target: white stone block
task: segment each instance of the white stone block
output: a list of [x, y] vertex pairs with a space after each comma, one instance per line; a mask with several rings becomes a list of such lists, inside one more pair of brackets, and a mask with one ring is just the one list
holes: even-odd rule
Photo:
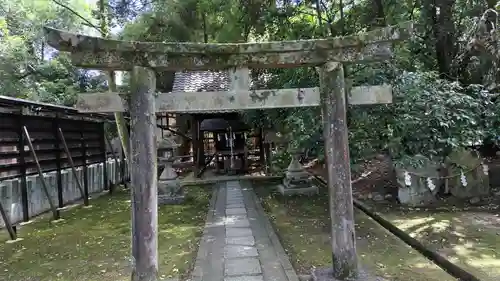
[[89, 192], [92, 193], [98, 191], [98, 187], [96, 181], [96, 177], [98, 173], [97, 173], [95, 164], [91, 164], [93, 165], [89, 165], [88, 169], [89, 181]]
[[61, 171], [62, 184], [63, 194], [63, 199], [65, 204], [70, 201], [71, 201], [70, 192], [69, 194], [68, 185], [69, 177], [73, 176], [72, 175], [70, 170], [68, 169], [66, 169]]
[[57, 177], [57, 172], [55, 171], [45, 174], [45, 175], [47, 179], [47, 183], [50, 195], [51, 195], [52, 201], [56, 207], [57, 205], [58, 207], [58, 196]]
[[36, 182], [37, 176], [27, 176], [26, 178], [27, 188], [28, 208], [29, 212], [29, 216], [32, 217], [36, 215], [36, 203], [35, 203], [37, 195], [36, 190]]
[[[11, 209], [10, 207], [12, 203], [12, 183], [7, 181], [3, 182], [0, 182], [0, 202], [6, 213], [9, 220], [9, 221], [13, 220], [11, 218]], [[0, 227], [6, 226], [2, 216], [0, 216]]]
[[5, 182], [10, 182], [12, 185], [11, 201], [11, 205], [9, 206], [11, 213], [11, 221], [12, 223], [16, 223], [20, 221], [22, 221], [23, 217], [22, 206], [21, 185], [20, 180], [18, 179], [13, 179]]
[[98, 165], [99, 169], [99, 174], [100, 176], [98, 177], [99, 187], [99, 191], [103, 191], [104, 189], [104, 181], [103, 177], [104, 169], [104, 165], [103, 163], [99, 163]]

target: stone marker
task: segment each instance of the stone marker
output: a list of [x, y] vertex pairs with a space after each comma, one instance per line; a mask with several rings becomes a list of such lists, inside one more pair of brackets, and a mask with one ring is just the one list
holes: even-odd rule
[[293, 153], [292, 159], [288, 167], [282, 184], [278, 185], [278, 190], [281, 194], [286, 195], [310, 195], [318, 193], [318, 187], [314, 185], [312, 181], [311, 176], [299, 162], [300, 153]]
[[173, 167], [173, 163], [175, 160], [174, 154], [175, 150], [179, 145], [176, 142], [173, 136], [169, 135], [167, 137], [161, 140], [158, 146], [158, 150], [165, 153], [167, 157], [159, 157], [159, 163], [165, 166], [159, 178], [158, 185], [158, 205], [173, 204], [182, 204], [185, 199], [184, 191], [181, 185], [178, 175]]

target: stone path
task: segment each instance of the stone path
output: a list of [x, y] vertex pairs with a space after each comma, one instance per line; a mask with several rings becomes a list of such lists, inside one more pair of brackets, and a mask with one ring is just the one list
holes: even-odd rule
[[191, 281], [297, 281], [298, 279], [272, 227], [261, 206], [256, 199], [257, 198], [248, 181], [231, 181], [217, 184], [212, 199], [211, 208], [208, 215], [194, 270], [191, 277]]

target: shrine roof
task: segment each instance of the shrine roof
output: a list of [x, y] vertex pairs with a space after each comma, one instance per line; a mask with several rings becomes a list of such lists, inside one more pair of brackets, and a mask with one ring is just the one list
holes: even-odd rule
[[212, 118], [214, 119], [206, 119], [201, 122], [200, 126], [200, 130], [203, 131], [219, 132], [224, 131], [224, 132], [229, 130], [229, 126], [235, 132], [244, 131], [248, 130], [250, 126], [246, 125], [242, 120], [237, 119]]
[[188, 71], [186, 72], [176, 72], [172, 91], [175, 92], [208, 92], [229, 91], [230, 83], [230, 76], [228, 71]]
[[[200, 95], [203, 95], [203, 92], [213, 92], [230, 91], [230, 73], [226, 70], [214, 70], [212, 71], [188, 71], [176, 72], [173, 85], [172, 92], [200, 92]], [[211, 111], [206, 113], [221, 113], [238, 112], [235, 110], [226, 110], [222, 111]], [[256, 82], [257, 81], [250, 81], [250, 87], [252, 88]]]

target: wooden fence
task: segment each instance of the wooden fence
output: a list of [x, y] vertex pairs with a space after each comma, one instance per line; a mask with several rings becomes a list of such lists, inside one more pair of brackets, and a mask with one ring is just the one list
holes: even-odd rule
[[[0, 96], [0, 210], [4, 225], [15, 240], [15, 228], [9, 214], [13, 206], [5, 206], [6, 197], [13, 197], [12, 193], [20, 194], [20, 207], [22, 211], [22, 221], [29, 221], [32, 216], [37, 215], [30, 200], [33, 187], [42, 190], [37, 193], [45, 200], [53, 214], [54, 219], [59, 219], [59, 208], [63, 207], [70, 202], [81, 199], [88, 205], [89, 193], [98, 191], [91, 186], [97, 176], [102, 190], [109, 190], [110, 184], [118, 181], [118, 173], [124, 181], [126, 166], [117, 164], [126, 162], [116, 158], [116, 154], [108, 150], [109, 142], [105, 135], [105, 123], [110, 120], [104, 115], [79, 114], [75, 109], [71, 108], [27, 101]], [[71, 184], [77, 187], [78, 192], [77, 197], [69, 198], [65, 192], [68, 188], [67, 177], [71, 177]], [[36, 177], [36, 183], [30, 184], [30, 178]], [[16, 181], [16, 186], [12, 187], [12, 180]], [[115, 165], [108, 165], [111, 159]], [[7, 190], [7, 181], [11, 190]], [[93, 170], [88, 167], [94, 167], [99, 168]], [[109, 172], [110, 167], [115, 170]]]

